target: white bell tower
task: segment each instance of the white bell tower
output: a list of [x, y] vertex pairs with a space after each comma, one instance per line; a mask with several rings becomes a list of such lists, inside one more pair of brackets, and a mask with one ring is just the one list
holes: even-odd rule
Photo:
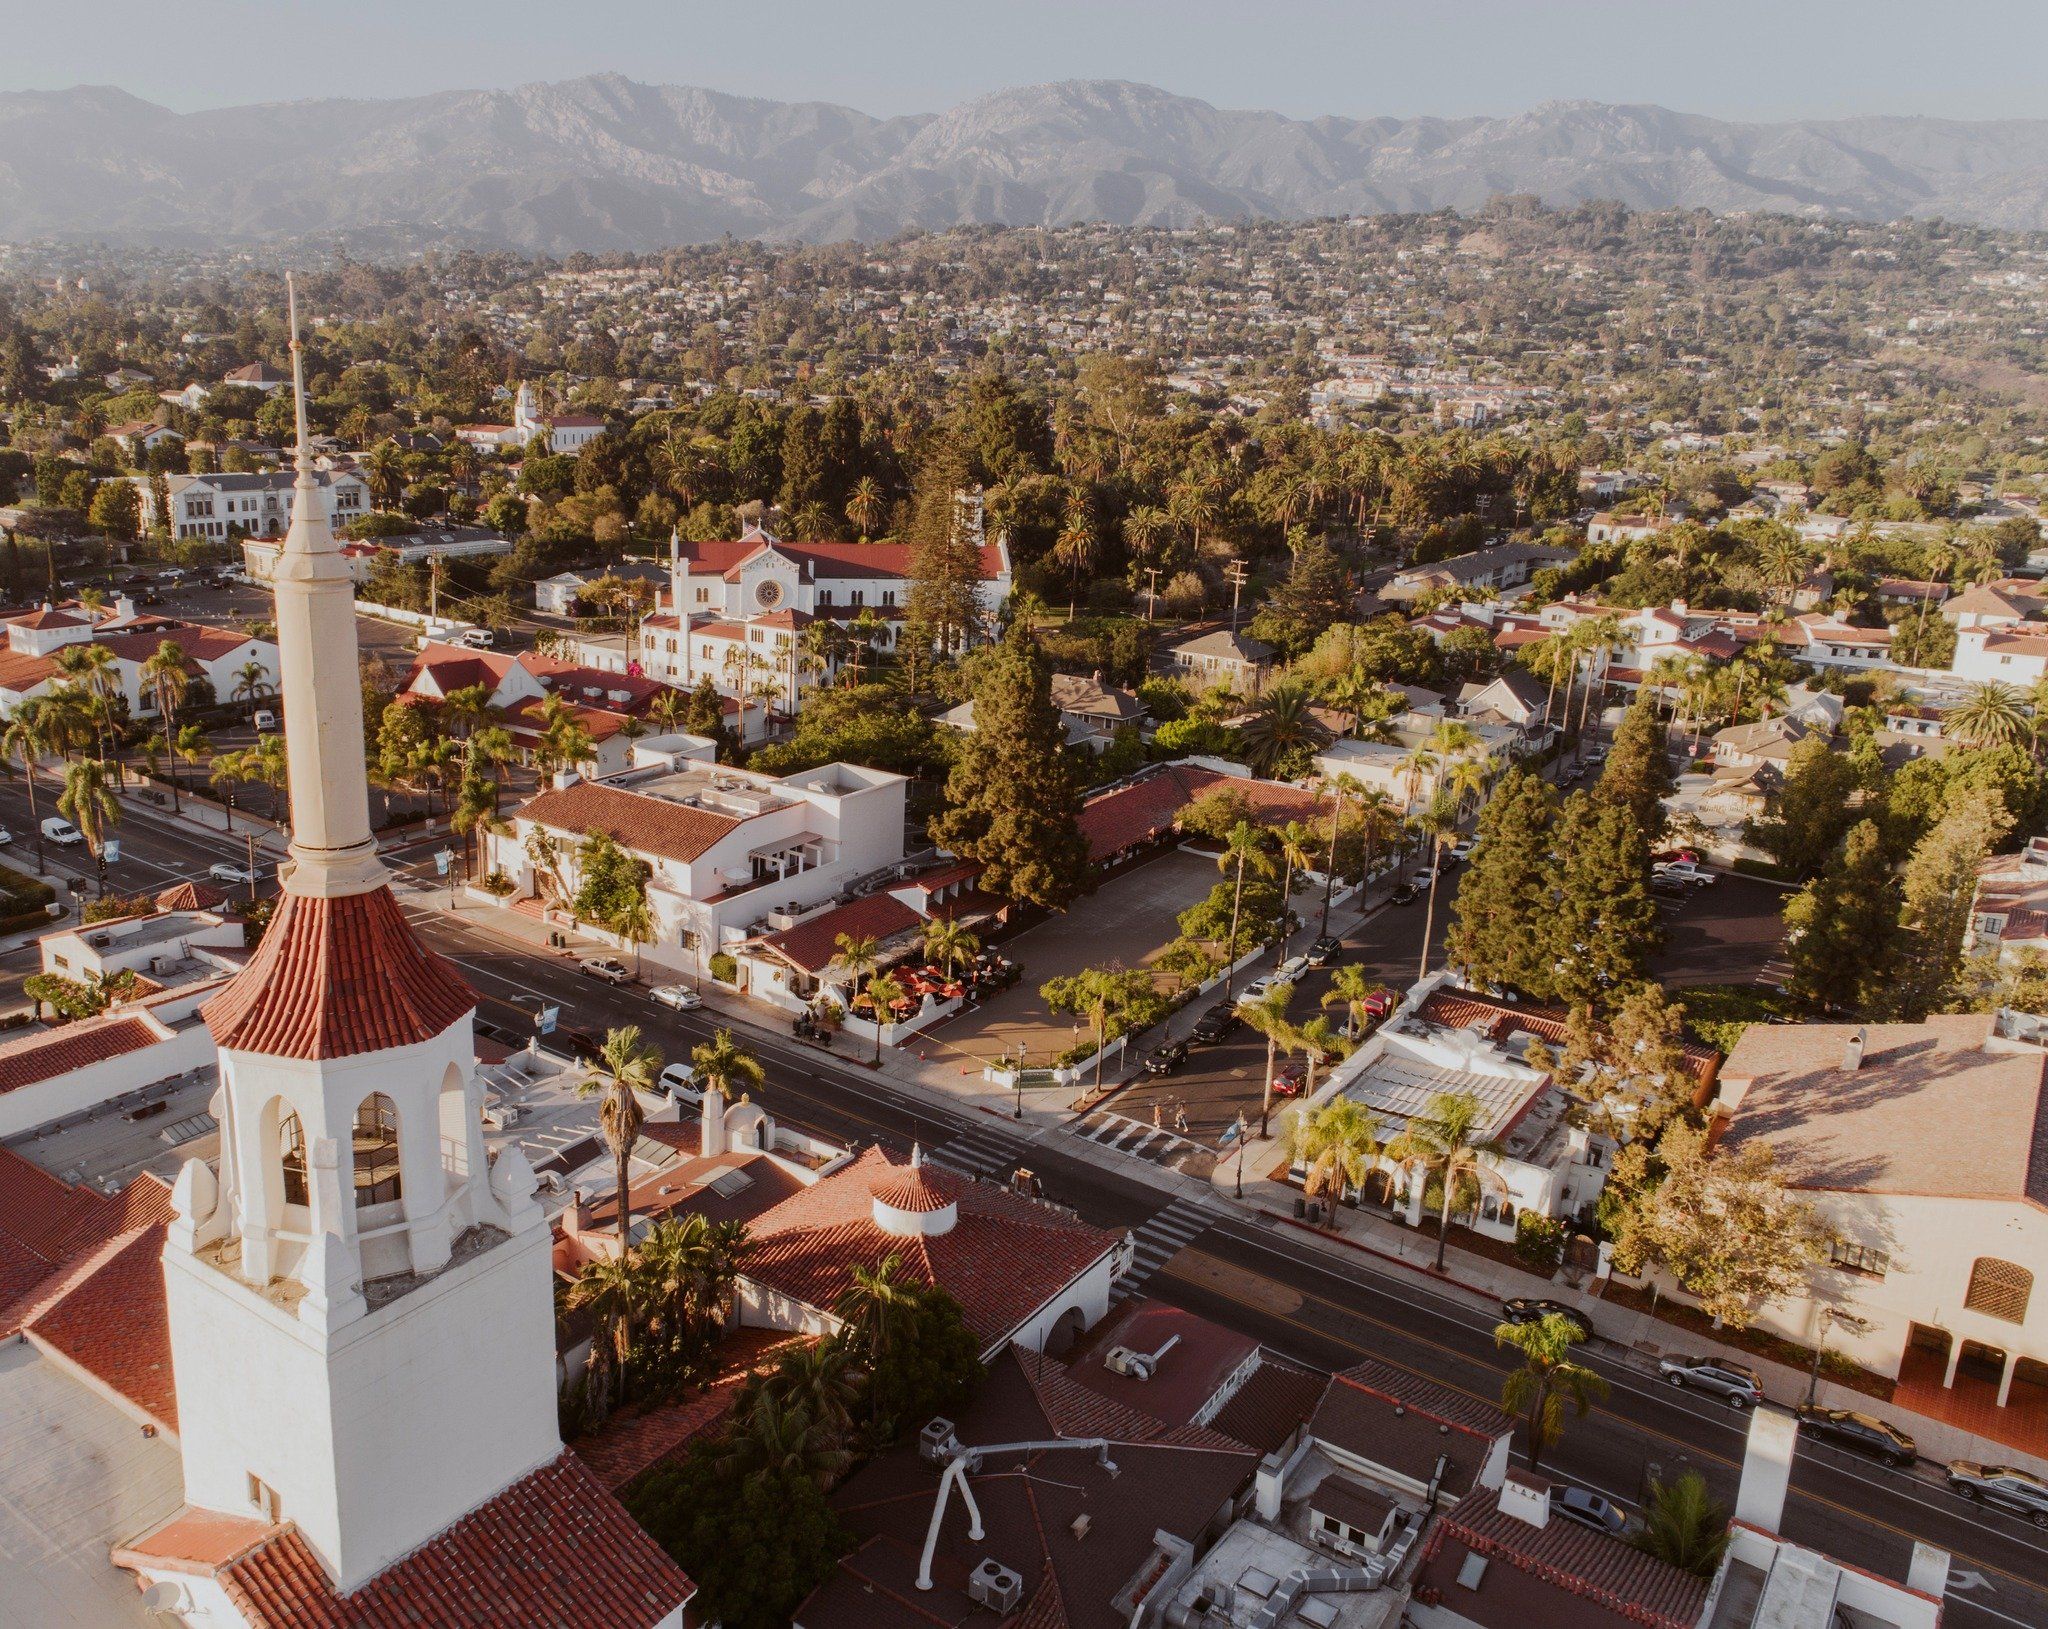
[[548, 427], [540, 418], [537, 394], [530, 382], [522, 381], [516, 391], [513, 426], [522, 449], [534, 436], [548, 434]]
[[352, 586], [311, 468], [294, 299], [291, 342], [299, 445], [293, 519], [274, 573], [293, 838], [278, 911], [250, 964], [202, 1010], [219, 1050], [220, 1175], [193, 1159], [179, 1175], [164, 1261], [186, 1499], [194, 1507], [294, 1521], [345, 1594], [558, 1453], [550, 1245], [531, 1170], [515, 1145], [491, 1161], [484, 1145], [472, 1032], [473, 996], [452, 966], [417, 940], [390, 890], [369, 823]]

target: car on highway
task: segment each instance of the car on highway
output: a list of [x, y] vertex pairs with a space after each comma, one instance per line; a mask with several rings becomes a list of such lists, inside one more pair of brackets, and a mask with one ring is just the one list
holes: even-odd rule
[[[1404, 906], [1413, 902], [1423, 891], [1410, 882], [1403, 881], [1390, 892], [1388, 903], [1395, 906]], [[1425, 879], [1424, 887], [1428, 886]]]
[[1304, 956], [1309, 967], [1318, 968], [1328, 965], [1341, 951], [1341, 941], [1333, 935], [1322, 935], [1312, 942]]
[[246, 885], [259, 880], [260, 873], [256, 870], [229, 862], [216, 862], [209, 867], [208, 875], [211, 880], [232, 885]]
[[1801, 1432], [1844, 1448], [1901, 1468], [1911, 1466], [1917, 1459], [1917, 1449], [1913, 1438], [1878, 1417], [1865, 1413], [1806, 1404], [1795, 1410]]
[[1628, 1528], [1628, 1516], [1619, 1506], [1602, 1494], [1574, 1486], [1563, 1486], [1553, 1490], [1550, 1506], [1551, 1514], [1614, 1537], [1620, 1537]]
[[1185, 1041], [1169, 1041], [1153, 1048], [1145, 1054], [1141, 1064], [1143, 1070], [1147, 1075], [1162, 1076], [1171, 1074], [1185, 1064], [1189, 1055], [1189, 1047]]
[[1671, 1355], [1660, 1360], [1660, 1371], [1669, 1383], [1680, 1388], [1697, 1389], [1718, 1397], [1737, 1410], [1755, 1406], [1765, 1400], [1762, 1381], [1755, 1371], [1743, 1365], [1718, 1358], [1693, 1355]]
[[684, 984], [670, 984], [656, 987], [649, 992], [651, 1000], [678, 1011], [688, 1011], [695, 1010], [702, 1006], [702, 998], [695, 990]]
[[679, 1061], [667, 1064], [658, 1077], [658, 1087], [674, 1101], [691, 1104], [702, 1104], [703, 1091], [695, 1085], [695, 1070], [693, 1065]]
[[1215, 1044], [1227, 1038], [1242, 1022], [1232, 1002], [1226, 1001], [1212, 1006], [1199, 1019], [1190, 1034], [1190, 1041], [1201, 1044]]
[[1958, 1460], [1947, 1465], [1946, 1478], [1949, 1488], [1966, 1500], [1984, 1503], [2024, 1517], [2038, 1527], [2048, 1527], [2048, 1482], [2031, 1472], [2018, 1468]]
[[616, 986], [627, 985], [633, 983], [633, 975], [629, 967], [617, 957], [589, 957], [578, 962], [578, 971], [585, 975]]
[[1502, 1307], [1503, 1321], [1517, 1326], [1537, 1322], [1547, 1316], [1555, 1315], [1563, 1318], [1577, 1328], [1582, 1339], [1592, 1339], [1594, 1330], [1590, 1319], [1577, 1308], [1554, 1299], [1523, 1296], [1504, 1300]]
[[82, 844], [85, 840], [83, 833], [67, 819], [55, 816], [45, 818], [39, 823], [43, 839], [60, 846], [71, 846]]

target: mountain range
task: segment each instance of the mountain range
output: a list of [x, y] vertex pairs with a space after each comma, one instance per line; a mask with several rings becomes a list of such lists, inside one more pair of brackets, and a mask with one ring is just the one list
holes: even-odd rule
[[1498, 193], [1534, 194], [1555, 205], [1600, 197], [1644, 209], [1683, 207], [1869, 219], [1934, 216], [2024, 230], [2048, 227], [2048, 119], [1981, 122], [1895, 117], [1743, 124], [1642, 106], [1560, 101], [1504, 117], [1313, 119], [1227, 109], [1133, 82], [1073, 81], [1000, 91], [936, 114], [880, 118], [830, 103], [771, 101], [605, 76], [386, 100], [321, 99], [178, 113], [109, 87], [0, 94], [0, 240], [75, 239], [170, 247], [249, 245], [328, 235], [363, 255], [436, 243], [540, 252], [651, 250], [725, 235], [816, 241], [886, 238], [903, 230], [980, 223], [1054, 225], [1085, 221], [1172, 226], [1245, 217], [1289, 218], [1476, 207]]

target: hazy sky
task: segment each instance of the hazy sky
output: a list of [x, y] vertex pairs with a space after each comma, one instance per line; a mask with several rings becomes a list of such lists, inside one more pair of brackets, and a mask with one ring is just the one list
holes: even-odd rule
[[1077, 77], [1140, 79], [1223, 105], [1314, 115], [1510, 113], [1558, 97], [1647, 102], [1729, 117], [1769, 118], [1887, 111], [1968, 117], [2048, 116], [2048, 0], [1218, 0], [718, 0], [323, 0], [0, 0], [0, 90], [110, 83], [180, 110], [315, 95], [397, 95], [616, 71], [644, 81], [689, 83], [781, 99], [828, 99], [880, 114], [935, 110], [998, 87]]

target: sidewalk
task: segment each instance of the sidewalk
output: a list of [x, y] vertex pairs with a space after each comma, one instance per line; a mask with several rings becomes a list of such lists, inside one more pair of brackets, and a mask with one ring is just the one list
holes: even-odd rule
[[[1601, 1354], [1649, 1380], [1659, 1380], [1658, 1359], [1675, 1352], [1720, 1356], [1758, 1372], [1769, 1400], [1790, 1408], [1806, 1400], [1808, 1372], [1708, 1339], [1689, 1330], [1574, 1287], [1560, 1274], [1549, 1279], [1451, 1244], [1441, 1274], [1435, 1270], [1435, 1236], [1363, 1208], [1339, 1208], [1335, 1233], [1294, 1218], [1293, 1206], [1301, 1196], [1299, 1188], [1255, 1174], [1279, 1159], [1278, 1141], [1254, 1142], [1247, 1152], [1243, 1205], [1286, 1227], [1313, 1247], [1344, 1260], [1364, 1255], [1420, 1275], [1440, 1290], [1492, 1312], [1510, 1297], [1540, 1295], [1583, 1310], [1599, 1333]], [[2008, 1443], [1977, 1435], [1822, 1377], [1815, 1397], [1819, 1406], [1874, 1413], [1913, 1435], [1922, 1460], [1940, 1463], [1957, 1458], [2018, 1465], [2048, 1476], [2048, 1462]], [[1211, 1178], [1222, 1193], [1230, 1192], [1237, 1162], [1233, 1154]]]

